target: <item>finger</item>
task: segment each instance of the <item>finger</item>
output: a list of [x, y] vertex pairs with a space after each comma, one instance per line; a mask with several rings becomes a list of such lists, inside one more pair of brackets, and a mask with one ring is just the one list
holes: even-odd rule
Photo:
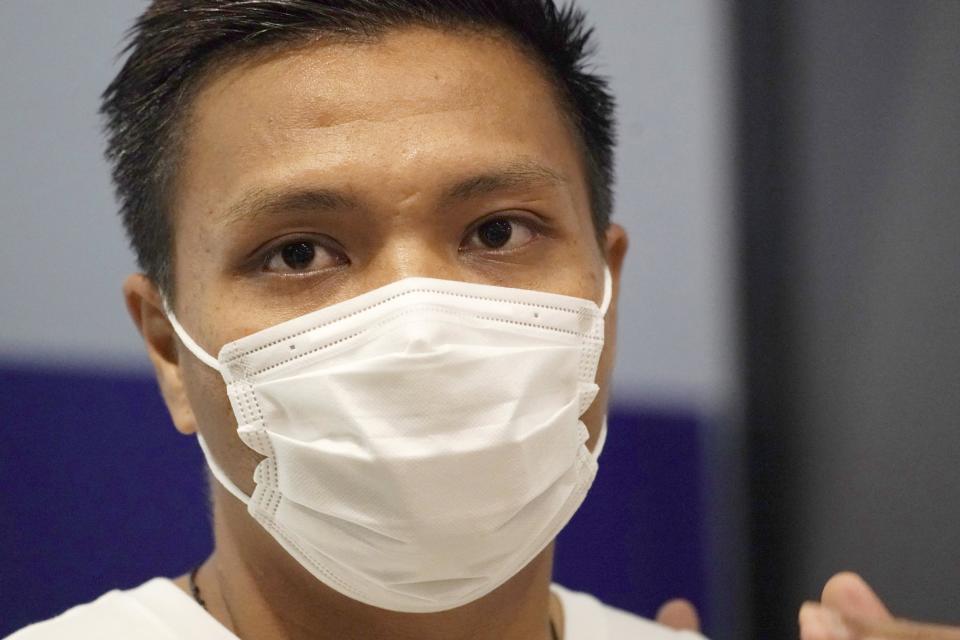
[[817, 603], [807, 602], [801, 606], [798, 619], [801, 640], [851, 640], [853, 636], [850, 630], [845, 624], [839, 614]]
[[876, 594], [859, 575], [851, 572], [843, 572], [835, 575], [827, 582], [822, 592], [821, 601], [824, 605], [837, 611], [846, 617], [868, 620], [892, 620], [893, 616]]
[[801, 607], [798, 619], [801, 640], [824, 640], [828, 637], [826, 629], [821, 621], [821, 617], [819, 611], [819, 605], [809, 602], [805, 602]]
[[889, 621], [865, 621], [847, 620], [848, 624], [858, 637], [867, 638], [871, 640], [960, 640], [960, 627], [956, 627], [921, 623], [900, 619]]
[[656, 615], [656, 620], [661, 624], [676, 630], [685, 630], [700, 631], [700, 626], [699, 617], [694, 606], [689, 601], [681, 599], [675, 599], [669, 601], [660, 607]]

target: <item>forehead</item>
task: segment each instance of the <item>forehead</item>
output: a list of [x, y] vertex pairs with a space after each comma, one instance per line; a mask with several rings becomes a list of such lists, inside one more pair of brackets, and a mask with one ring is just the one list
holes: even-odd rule
[[433, 172], [465, 162], [494, 162], [503, 158], [536, 156], [552, 160], [558, 173], [580, 173], [573, 135], [545, 72], [523, 50], [502, 38], [489, 34], [409, 28], [366, 42], [320, 41], [221, 67], [210, 74], [194, 100], [185, 139], [179, 195], [196, 205], [201, 197], [211, 206], [235, 194], [252, 181], [285, 181], [305, 172], [321, 172], [325, 177], [375, 171], [379, 187], [427, 166]]
[[[547, 99], [553, 104], [554, 93], [542, 69], [514, 43], [494, 33], [473, 31], [442, 31], [414, 26], [365, 40], [336, 38], [326, 41], [321, 38], [302, 45], [250, 55], [233, 64], [220, 65], [206, 80], [195, 102], [193, 114], [202, 120], [207, 115], [240, 117], [246, 114], [256, 117], [259, 111], [271, 110], [288, 119], [288, 123], [309, 126], [335, 126], [347, 120], [376, 115], [397, 118], [417, 115], [425, 110], [472, 109], [492, 104], [536, 105]], [[510, 95], [490, 91], [513, 91]]]

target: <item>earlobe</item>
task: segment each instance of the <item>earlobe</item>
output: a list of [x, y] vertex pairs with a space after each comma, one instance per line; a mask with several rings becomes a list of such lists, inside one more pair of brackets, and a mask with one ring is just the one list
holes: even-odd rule
[[145, 274], [132, 274], [124, 281], [123, 292], [128, 312], [142, 337], [149, 357], [153, 365], [160, 390], [175, 426], [181, 433], [188, 435], [196, 432], [196, 420], [185, 389], [175, 334], [163, 310], [162, 297], [156, 285]]

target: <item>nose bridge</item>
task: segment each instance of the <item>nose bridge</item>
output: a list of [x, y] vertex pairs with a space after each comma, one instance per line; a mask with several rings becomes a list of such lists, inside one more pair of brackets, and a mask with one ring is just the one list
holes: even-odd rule
[[443, 279], [459, 279], [463, 277], [459, 251], [459, 238], [454, 236], [454, 226], [445, 218], [437, 185], [438, 173], [442, 171], [442, 164], [436, 153], [426, 153], [422, 139], [410, 140], [403, 138], [394, 143], [384, 154], [386, 165], [378, 168], [376, 180], [378, 187], [373, 199], [379, 221], [376, 249], [366, 267], [366, 279], [370, 284], [381, 285], [409, 277], [427, 277]]
[[459, 278], [458, 252], [455, 247], [449, 247], [444, 243], [426, 233], [416, 232], [412, 233], [396, 233], [384, 238], [383, 243], [369, 266], [370, 276], [381, 285], [409, 277], [425, 277], [454, 280]]
[[[385, 237], [379, 251], [369, 266], [371, 276], [375, 278], [380, 286], [409, 277], [425, 277], [452, 280], [460, 279], [457, 247], [451, 247], [425, 230], [430, 225], [408, 225], [405, 232], [399, 227]], [[432, 323], [425, 322], [421, 316], [417, 322], [401, 322], [395, 327], [393, 339], [401, 341], [405, 354], [416, 356], [433, 352], [438, 346], [431, 328]]]

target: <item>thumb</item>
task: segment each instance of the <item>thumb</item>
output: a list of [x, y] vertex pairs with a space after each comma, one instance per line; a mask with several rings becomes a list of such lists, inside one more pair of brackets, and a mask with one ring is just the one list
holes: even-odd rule
[[700, 626], [699, 617], [695, 608], [689, 601], [682, 599], [673, 599], [661, 606], [656, 615], [656, 621], [661, 624], [676, 630], [683, 630], [700, 631]]
[[835, 575], [827, 582], [822, 592], [821, 601], [823, 605], [832, 609], [849, 618], [855, 618], [863, 620], [880, 621], [892, 620], [893, 616], [876, 594], [859, 575], [851, 572], [843, 572]]

